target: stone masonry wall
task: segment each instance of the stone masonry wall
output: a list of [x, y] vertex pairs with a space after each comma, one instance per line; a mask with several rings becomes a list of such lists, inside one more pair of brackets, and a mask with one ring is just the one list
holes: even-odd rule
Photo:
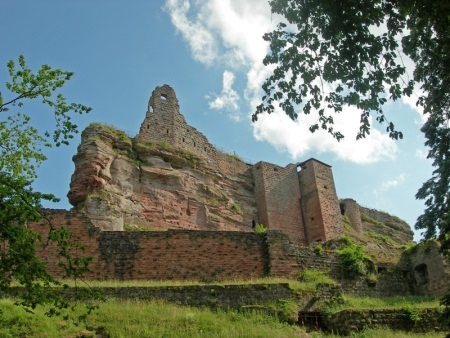
[[[48, 216], [54, 226], [66, 225], [86, 248], [86, 252], [77, 254], [94, 257], [91, 266], [91, 272], [86, 275], [86, 279], [110, 279], [193, 280], [208, 281], [232, 279], [249, 279], [264, 276], [268, 274], [267, 248], [264, 236], [254, 233], [175, 230], [176, 231], [146, 232], [98, 231], [87, 218], [75, 212], [59, 211], [52, 210]], [[57, 251], [53, 245], [48, 245], [37, 253], [46, 263], [48, 271], [56, 276], [63, 277], [63, 270], [58, 264]], [[43, 223], [28, 225], [33, 229], [43, 235], [44, 241], [49, 228]]]
[[359, 233], [363, 233], [363, 225], [361, 219], [360, 207], [356, 201], [352, 199], [342, 199], [340, 202], [341, 214], [347, 216], [350, 222], [351, 227], [356, 231]]
[[409, 276], [412, 281], [414, 292], [420, 295], [429, 296], [441, 296], [450, 291], [450, 268], [448, 260], [440, 254], [438, 244], [434, 241], [427, 241], [416, 246], [415, 250], [410, 256], [410, 265]]
[[249, 166], [235, 157], [217, 150], [207, 139], [202, 133], [186, 123], [184, 116], [180, 113], [179, 104], [174, 91], [169, 85], [164, 85], [154, 90], [149, 101], [148, 110], [137, 137], [137, 142], [149, 142], [159, 144], [166, 143], [167, 147], [178, 149], [194, 155], [199, 158], [203, 166], [226, 173], [243, 174], [248, 170]]
[[[341, 269], [339, 258], [334, 251], [324, 250], [320, 253], [312, 247], [300, 247], [287, 235], [280, 231], [270, 231], [264, 234], [229, 231], [197, 231], [181, 230], [134, 232], [112, 231], [101, 231], [93, 225], [88, 218], [74, 211], [56, 210], [46, 210], [47, 217], [54, 227], [65, 225], [86, 248], [86, 252], [74, 252], [75, 256], [92, 256], [91, 271], [85, 275], [86, 279], [114, 279], [127, 280], [136, 279], [159, 280], [193, 280], [210, 282], [218, 280], [240, 279], [245, 280], [267, 276], [298, 278], [302, 271], [311, 269], [323, 271], [339, 282], [343, 291], [347, 293], [362, 296], [382, 297], [396, 295], [424, 294], [429, 295], [441, 295], [448, 287], [448, 268], [431, 254], [430, 261], [420, 252], [409, 261], [404, 259], [400, 265], [386, 266], [379, 270], [376, 283], [371, 283], [363, 276], [357, 278], [349, 279]], [[50, 244], [38, 250], [38, 256], [45, 262], [49, 272], [58, 277], [64, 277], [64, 269], [60, 266], [56, 248]], [[417, 271], [417, 265], [428, 263], [428, 287], [417, 288], [411, 287], [411, 280], [407, 270]], [[44, 242], [50, 226], [45, 221], [27, 225], [41, 234]], [[415, 283], [420, 286], [420, 276], [413, 275]]]
[[303, 162], [300, 166], [301, 170], [298, 174], [299, 176], [301, 195], [301, 201], [307, 242], [310, 243], [321, 241], [326, 241], [337, 238], [342, 234], [343, 230], [340, 211], [333, 178], [331, 167], [321, 162], [313, 159]]
[[322, 328], [327, 331], [342, 335], [349, 335], [354, 332], [361, 331], [366, 328], [388, 328], [392, 330], [399, 330], [413, 332], [433, 332], [435, 331], [446, 332], [445, 324], [439, 318], [439, 313], [434, 309], [424, 309], [418, 310], [419, 320], [415, 321], [411, 320], [406, 311], [401, 309], [381, 309], [379, 310], [368, 310], [364, 311], [358, 310], [345, 310], [329, 316], [324, 316], [323, 321]]
[[298, 278], [303, 270], [317, 270], [325, 272], [332, 278], [339, 282], [343, 291], [350, 294], [361, 296], [384, 297], [398, 295], [410, 295], [412, 292], [408, 278], [403, 274], [404, 266], [384, 266], [377, 276], [377, 281], [375, 284], [369, 283], [365, 276], [353, 278], [348, 278], [345, 273], [340, 267], [340, 261], [338, 256], [334, 251], [324, 250], [319, 254], [311, 247], [299, 247], [285, 234], [281, 232], [276, 231], [267, 233], [267, 240], [271, 274], [277, 276], [284, 276], [292, 278]]
[[260, 218], [260, 222], [267, 226], [272, 230], [280, 230], [287, 234], [300, 245], [306, 245], [300, 200], [300, 190], [296, 168], [296, 165], [292, 164], [284, 168], [276, 165], [264, 162], [259, 162], [253, 168], [253, 174], [255, 185], [255, 191], [258, 195], [256, 199], [258, 210], [258, 215]]
[[277, 284], [258, 284], [236, 285], [204, 285], [153, 287], [133, 287], [117, 288], [109, 287], [100, 289], [103, 296], [124, 299], [138, 299], [142, 300], [155, 299], [163, 300], [180, 305], [207, 307], [229, 309], [237, 309], [247, 305], [265, 304], [283, 299], [290, 299], [295, 297], [287, 282]]

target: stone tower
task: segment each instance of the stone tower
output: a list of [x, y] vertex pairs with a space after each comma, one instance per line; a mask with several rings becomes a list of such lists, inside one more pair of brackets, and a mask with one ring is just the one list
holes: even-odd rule
[[340, 204], [341, 214], [347, 216], [349, 220], [350, 224], [353, 229], [359, 233], [363, 233], [363, 227], [361, 217], [360, 209], [358, 204], [355, 200], [348, 198], [349, 199], [344, 199], [340, 200]]
[[343, 230], [338, 198], [336, 194], [333, 176], [330, 166], [315, 159], [311, 159], [302, 163], [290, 164], [284, 168], [270, 163], [260, 162], [253, 166], [252, 171], [255, 187], [255, 195], [258, 212], [258, 221], [273, 230], [280, 230], [286, 233], [300, 245], [321, 241], [326, 241], [336, 238], [342, 234]]
[[343, 233], [343, 229], [338, 199], [336, 193], [334, 181], [332, 173], [331, 166], [312, 158], [298, 165], [299, 172], [298, 172], [301, 194], [301, 201], [306, 238], [308, 243], [323, 241], [327, 241], [338, 237]]
[[170, 86], [166, 85], [156, 87], [151, 96], [149, 101], [145, 119], [141, 125], [138, 137], [138, 142], [150, 142], [160, 144], [164, 142], [169, 146], [188, 151], [200, 157], [206, 158], [216, 151], [214, 147], [210, 144], [205, 136], [194, 128], [188, 125], [184, 117], [180, 112], [178, 100], [174, 91]]
[[301, 194], [296, 164], [290, 164], [284, 168], [277, 165], [264, 162], [260, 162], [253, 166], [252, 171], [254, 182], [255, 198], [256, 198], [258, 214], [258, 222], [272, 230], [280, 230], [287, 234], [300, 245], [307, 245], [305, 233], [301, 201]]

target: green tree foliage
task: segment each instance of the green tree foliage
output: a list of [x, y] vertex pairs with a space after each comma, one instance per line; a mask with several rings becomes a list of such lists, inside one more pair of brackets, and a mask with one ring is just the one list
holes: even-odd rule
[[[42, 244], [40, 235], [27, 228], [27, 222], [37, 222], [46, 218], [42, 211], [42, 200], [59, 201], [54, 195], [34, 191], [32, 185], [37, 176], [35, 171], [46, 159], [42, 148], [67, 144], [77, 131], [77, 127], [71, 120], [70, 113], [87, 114], [91, 109], [80, 104], [68, 103], [58, 90], [72, 77], [73, 73], [60, 70], [43, 65], [35, 75], [27, 66], [24, 57], [20, 55], [17, 66], [13, 60], [8, 63], [10, 79], [6, 84], [8, 91], [5, 96], [0, 95], [0, 253], [0, 291], [8, 293], [11, 289], [11, 283], [17, 283], [25, 288], [19, 303], [29, 309], [35, 308], [37, 304], [51, 303], [56, 306], [48, 313], [53, 314], [70, 305], [61, 298], [61, 292], [65, 287], [48, 273], [44, 263], [37, 258], [36, 251], [40, 245], [57, 244], [59, 259], [67, 277], [78, 278], [87, 270], [90, 258], [72, 257], [73, 250], [84, 248], [73, 240], [71, 233], [64, 228], [47, 221], [48, 227], [48, 241]], [[52, 111], [56, 122], [55, 127], [42, 133], [32, 126], [30, 116], [20, 112], [28, 100], [39, 100]]]
[[[265, 65], [274, 67], [273, 71], [263, 84], [264, 96], [253, 117], [254, 122], [260, 113], [273, 113], [276, 103], [292, 119], [296, 119], [300, 113], [309, 114], [313, 111], [318, 113], [317, 122], [309, 127], [312, 132], [322, 128], [339, 140], [345, 136], [334, 128], [333, 114], [343, 113], [346, 106], [356, 107], [361, 111], [360, 128], [357, 139], [367, 136], [370, 132], [370, 115], [383, 125], [391, 138], [400, 140], [403, 136], [385, 116], [383, 109], [385, 103], [406, 96], [416, 95], [413, 91], [415, 83], [419, 83], [424, 94], [417, 97], [417, 105], [422, 106], [428, 118], [422, 129], [429, 151], [428, 158], [432, 159], [435, 170], [431, 179], [426, 182], [416, 195], [417, 199], [424, 199], [427, 208], [416, 224], [416, 229], [425, 229], [425, 237], [430, 238], [439, 235], [447, 254], [450, 246], [450, 195], [450, 125], [450, 2], [427, 0], [342, 0], [338, 1], [318, 0], [271, 0], [272, 13], [280, 14], [286, 20], [278, 25], [276, 30], [264, 35], [264, 39], [270, 43], [270, 51], [263, 61]], [[411, 79], [401, 57], [405, 54], [415, 62], [415, 68]]]

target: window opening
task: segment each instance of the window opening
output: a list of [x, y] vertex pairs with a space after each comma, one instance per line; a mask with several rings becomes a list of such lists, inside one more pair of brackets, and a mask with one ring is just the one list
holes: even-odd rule
[[163, 100], [167, 100], [167, 95], [165, 94], [161, 94], [160, 99]]
[[339, 204], [340, 206], [341, 215], [345, 215], [346, 208], [344, 203], [341, 203]]
[[416, 281], [418, 285], [423, 285], [428, 283], [429, 281], [427, 265], [425, 264], [420, 264], [414, 268], [414, 273]]

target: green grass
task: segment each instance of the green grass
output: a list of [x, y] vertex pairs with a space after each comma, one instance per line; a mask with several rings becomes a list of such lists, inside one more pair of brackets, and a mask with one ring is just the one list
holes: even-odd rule
[[89, 127], [101, 128], [104, 131], [108, 133], [114, 137], [116, 137], [130, 145], [133, 144], [131, 140], [125, 132], [112, 125], [102, 123], [94, 122], [89, 125]]
[[[443, 338], [445, 335], [445, 333], [433, 333], [435, 332], [421, 334], [417, 333], [406, 332], [398, 331], [393, 331], [389, 329], [385, 328], [381, 328], [377, 329], [366, 329], [358, 333], [354, 333], [345, 337], [350, 338]], [[311, 332], [310, 335], [313, 338], [342, 338], [342, 336], [332, 334], [328, 334], [321, 332]]]
[[337, 312], [343, 310], [385, 309], [401, 309], [410, 306], [418, 309], [427, 308], [439, 308], [439, 298], [427, 297], [410, 296], [404, 297], [398, 296], [382, 298], [360, 297], [356, 297], [345, 295], [343, 297], [345, 303], [333, 307], [332, 312]]
[[379, 234], [371, 231], [368, 231], [364, 232], [367, 236], [371, 238], [377, 243], [382, 244], [382, 243], [391, 244], [391, 245], [396, 247], [400, 247], [400, 245], [389, 237], [385, 235]]
[[[44, 315], [46, 309], [40, 307], [35, 310], [35, 314], [26, 313], [22, 308], [13, 305], [13, 299], [0, 299], [0, 308], [2, 314], [0, 318], [0, 337], [95, 337], [95, 331], [100, 331], [112, 338], [119, 337], [247, 337], [301, 337], [301, 328], [280, 322], [275, 316], [268, 315], [264, 311], [250, 310], [243, 312], [219, 310], [215, 311], [207, 309], [181, 306], [160, 301], [141, 301], [135, 300], [121, 301], [112, 299], [100, 304], [100, 309], [90, 315], [82, 325], [76, 326], [69, 320], [65, 320], [61, 317], [48, 317]], [[364, 338], [392, 337], [396, 338], [443, 337], [443, 333], [416, 334], [393, 331], [386, 329], [367, 329], [362, 332], [353, 334], [349, 336], [355, 338], [359, 337]], [[335, 335], [319, 332], [310, 332], [312, 338], [339, 337]], [[74, 315], [81, 315], [82, 308], [77, 306]], [[373, 301], [369, 303], [363, 301], [364, 305], [374, 305]], [[390, 300], [386, 303], [399, 303], [399, 301]], [[415, 304], [424, 304], [424, 302], [419, 302]]]
[[332, 279], [324, 272], [319, 270], [315, 270], [311, 269], [312, 270], [306, 270], [300, 273], [299, 277], [299, 281], [296, 290], [315, 290], [318, 284], [330, 284], [334, 285], [338, 284]]
[[48, 318], [44, 314], [45, 310], [40, 308], [36, 310], [34, 315], [26, 313], [23, 309], [13, 306], [13, 301], [8, 299], [1, 299], [0, 308], [3, 312], [0, 321], [0, 337], [95, 337], [95, 330], [100, 330], [112, 337], [236, 337], [299, 337], [300, 329], [281, 322], [275, 317], [256, 311], [239, 312], [235, 311], [218, 311], [180, 306], [159, 301], [126, 301], [110, 300], [106, 303], [102, 303], [100, 309], [88, 317], [83, 327], [73, 325], [70, 321], [66, 321], [59, 317]]

